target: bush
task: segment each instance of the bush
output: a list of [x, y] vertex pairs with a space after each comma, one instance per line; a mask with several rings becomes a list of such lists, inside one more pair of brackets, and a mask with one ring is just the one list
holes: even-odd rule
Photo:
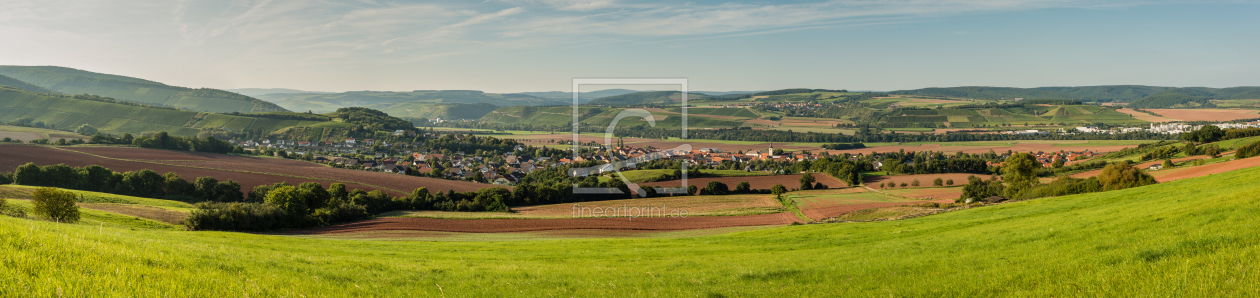
[[933, 182], [933, 186], [943, 186], [944, 182], [943, 183], [943, 179], [939, 178], [935, 178]]
[[729, 190], [727, 185], [721, 182], [717, 181], [710, 181], [704, 190], [704, 194], [715, 195], [724, 195], [729, 194]]
[[751, 191], [750, 183], [746, 181], [745, 181], [738, 183], [735, 188], [734, 193], [741, 194], [750, 193]]
[[1157, 183], [1152, 176], [1131, 166], [1126, 160], [1106, 166], [1097, 177], [1102, 186], [1103, 190], [1116, 190], [1147, 185], [1153, 184]]
[[32, 194], [32, 202], [34, 206], [33, 212], [38, 215], [43, 216], [55, 221], [60, 222], [73, 223], [79, 221], [79, 211], [75, 201], [76, 194], [68, 191], [52, 188], [45, 187], [35, 190]]
[[918, 179], [916, 179], [911, 182], [911, 186], [916, 187], [920, 186], [920, 183]]
[[185, 221], [185, 225], [192, 230], [254, 231], [266, 231], [287, 228], [300, 227], [289, 220], [290, 215], [274, 205], [259, 203], [226, 203], [205, 202], [196, 204], [196, 209], [192, 210], [189, 217]]

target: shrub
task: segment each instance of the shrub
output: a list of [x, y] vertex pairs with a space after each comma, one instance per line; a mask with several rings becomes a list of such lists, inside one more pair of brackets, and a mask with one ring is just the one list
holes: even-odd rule
[[935, 178], [933, 182], [933, 186], [943, 186], [944, 182], [943, 183], [943, 179], [939, 178]]
[[903, 182], [901, 184], [900, 182], [900, 187], [907, 187], [907, 183]]
[[296, 227], [300, 227], [289, 220], [290, 216], [277, 206], [261, 203], [226, 203], [205, 202], [196, 204], [196, 209], [192, 210], [189, 217], [185, 221], [185, 225], [192, 230], [256, 231], [264, 231]]
[[73, 223], [79, 221], [79, 211], [75, 201], [75, 194], [68, 191], [45, 187], [35, 190], [32, 194], [32, 202], [34, 206], [33, 212], [38, 215], [43, 216], [55, 221], [61, 222]]
[[1102, 186], [1103, 190], [1116, 190], [1147, 185], [1153, 184], [1157, 183], [1152, 176], [1131, 166], [1126, 160], [1106, 166], [1097, 177]]
[[911, 186], [916, 187], [920, 186], [920, 183], [918, 179], [916, 179], [911, 182]]
[[729, 190], [727, 185], [719, 181], [710, 181], [704, 190], [704, 194], [715, 195], [724, 195], [729, 194]]

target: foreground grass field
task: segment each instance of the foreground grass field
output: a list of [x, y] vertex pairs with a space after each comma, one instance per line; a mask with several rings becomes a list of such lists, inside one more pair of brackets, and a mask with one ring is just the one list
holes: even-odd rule
[[1127, 190], [1043, 199], [978, 208], [900, 221], [790, 226], [679, 239], [592, 239], [492, 242], [403, 242], [313, 239], [236, 233], [122, 229], [88, 224], [61, 224], [0, 216], [0, 296], [645, 296], [956, 296], [979, 297], [1002, 296], [1141, 296], [1242, 297], [1259, 295], [1260, 236], [1253, 232], [1260, 227], [1260, 198], [1252, 181], [1260, 180], [1260, 168], [1249, 169]]

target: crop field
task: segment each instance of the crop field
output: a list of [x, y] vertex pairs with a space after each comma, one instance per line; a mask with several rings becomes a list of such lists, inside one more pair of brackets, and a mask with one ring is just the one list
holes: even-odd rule
[[[1237, 182], [1260, 180], [1260, 168], [1250, 168], [1210, 178], [1195, 178], [1125, 190], [1040, 199], [963, 210], [898, 221], [807, 225], [764, 228], [757, 226], [721, 234], [676, 238], [517, 240], [503, 234], [452, 234], [470, 242], [366, 241], [332, 237], [355, 234], [288, 236], [217, 232], [190, 232], [91, 222], [64, 224], [0, 216], [0, 244], [7, 248], [0, 271], [0, 296], [87, 296], [103, 294], [102, 288], [121, 296], [444, 296], [639, 296], [655, 294], [683, 296], [863, 296], [873, 293], [896, 296], [1258, 296], [1260, 289], [1251, 276], [1259, 275], [1260, 237], [1254, 233], [1258, 199], [1252, 185]], [[971, 277], [989, 282], [963, 282], [942, 276]], [[378, 234], [357, 234], [368, 240]], [[398, 235], [407, 231], [379, 231]]]
[[1065, 105], [1061, 106], [1039, 105], [1022, 108], [987, 108], [965, 109], [923, 110], [904, 110], [895, 115], [885, 117], [880, 120], [896, 127], [919, 127], [923, 124], [941, 124], [948, 123], [950, 127], [958, 128], [989, 127], [1007, 124], [1014, 125], [1022, 125], [1026, 123], [1032, 125], [1057, 125], [1061, 123], [1069, 125], [1087, 125], [1095, 123], [1120, 124], [1145, 123], [1130, 115], [1102, 107], [1087, 105]]
[[1208, 176], [1247, 168], [1260, 167], [1260, 157], [1252, 157], [1244, 159], [1210, 164], [1199, 166], [1185, 166], [1177, 168], [1150, 172], [1158, 182], [1168, 182], [1183, 179]]
[[[214, 177], [221, 181], [233, 180], [241, 184], [243, 192], [247, 192], [255, 186], [286, 182], [295, 185], [305, 182], [317, 182], [326, 187], [333, 182], [344, 183], [348, 189], [381, 190], [396, 196], [408, 194], [415, 188], [427, 187], [432, 191], [470, 191], [482, 188], [499, 186], [469, 182], [407, 176], [402, 175], [332, 168], [312, 163], [281, 159], [249, 157], [149, 149], [97, 147], [71, 147], [63, 149], [41, 146], [11, 145], [3, 145], [5, 154], [0, 154], [0, 171], [11, 171], [21, 165], [31, 161], [40, 166], [63, 163], [75, 167], [91, 165], [100, 165], [118, 172], [148, 169], [161, 173], [173, 172], [188, 180], [203, 176]], [[141, 159], [150, 154], [160, 160]], [[210, 157], [217, 161], [205, 161]], [[200, 161], [191, 161], [199, 158], [204, 159]]]
[[282, 234], [286, 236], [301, 239], [307, 239], [389, 241], [431, 241], [454, 242], [492, 242], [515, 241], [564, 240], [604, 238], [639, 238], [672, 239], [716, 235], [773, 228], [782, 225], [768, 225], [766, 226], [743, 226], [719, 228], [680, 230], [613, 230], [579, 229], [547, 230], [515, 232], [451, 232], [407, 230], [387, 230], [344, 233], [308, 234]]
[[0, 139], [7, 137], [13, 139], [27, 141], [38, 139], [45, 139], [56, 140], [64, 138], [68, 140], [75, 139], [87, 139], [87, 137], [69, 132], [50, 129], [46, 129], [6, 125], [0, 125]]
[[882, 189], [879, 191], [899, 196], [929, 200], [955, 199], [961, 196], [962, 192], [962, 187], [956, 185], [964, 185], [967, 183], [963, 182], [955, 181], [955, 187], [943, 187], [892, 189]]
[[734, 216], [701, 216], [673, 217], [669, 215], [653, 217], [622, 217], [523, 219], [497, 218], [483, 219], [452, 219], [409, 217], [387, 217], [333, 226], [292, 232], [296, 234], [322, 234], [357, 233], [383, 231], [430, 231], [472, 233], [493, 233], [561, 230], [687, 230], [750, 226], [784, 225], [799, 221], [793, 213], [775, 213], [769, 214]]
[[989, 151], [1002, 152], [1009, 150], [1017, 152], [1056, 152], [1061, 150], [1074, 151], [1090, 150], [1094, 152], [1107, 152], [1116, 151], [1151, 141], [1135, 141], [1125, 144], [1129, 141], [1101, 142], [1097, 143], [1080, 141], [1010, 141], [1006, 142], [946, 142], [891, 144], [867, 144], [870, 148], [839, 150], [824, 150], [833, 155], [846, 153], [855, 154], [868, 154], [873, 151], [886, 152], [903, 150], [908, 151], [939, 151], [949, 153], [959, 152], [970, 153], [985, 153]]
[[[757, 118], [761, 116], [746, 108], [710, 108], [688, 107], [688, 116], [698, 115], [705, 116], [723, 116], [739, 118]], [[681, 113], [681, 107], [667, 108], [664, 110], [674, 113]]]
[[[778, 184], [783, 184], [787, 189], [800, 188], [800, 174], [794, 174], [792, 175], [755, 176], [741, 177], [719, 177], [691, 178], [687, 179], [687, 184], [702, 188], [706, 187], [710, 181], [718, 181], [724, 183], [732, 190], [739, 182], [749, 182], [752, 189], [769, 189]], [[812, 176], [819, 182], [831, 188], [837, 188], [846, 186], [845, 183], [835, 179], [826, 174], [820, 173], [813, 173]], [[644, 183], [640, 184], [659, 187], [679, 187], [681, 185], [681, 180], [670, 180], [666, 181]]]

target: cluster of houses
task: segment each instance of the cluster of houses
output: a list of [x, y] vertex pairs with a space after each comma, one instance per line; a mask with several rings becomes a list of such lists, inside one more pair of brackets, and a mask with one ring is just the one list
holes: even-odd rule
[[1102, 133], [1109, 134], [1124, 133], [1144, 131], [1153, 133], [1168, 134], [1179, 134], [1194, 131], [1202, 128], [1207, 125], [1211, 125], [1216, 126], [1221, 129], [1232, 129], [1253, 128], [1260, 127], [1260, 121], [1252, 121], [1254, 122], [1236, 123], [1220, 123], [1201, 125], [1191, 125], [1176, 123], [1151, 123], [1148, 128], [1135, 127], [1111, 129], [1100, 129], [1097, 127], [1076, 127], [1075, 130], [1082, 133]]
[[[1089, 159], [1099, 155], [1101, 155], [1090, 150], [1078, 151], [1072, 151], [1062, 150], [1057, 152], [1047, 152], [1039, 151], [1034, 153], [1030, 152], [1043, 167], [1050, 167], [1056, 160], [1063, 159], [1065, 163], [1069, 162]], [[1003, 166], [1005, 162], [989, 162], [988, 166]], [[1004, 159], [1010, 156], [1004, 153], [1001, 157]]]

